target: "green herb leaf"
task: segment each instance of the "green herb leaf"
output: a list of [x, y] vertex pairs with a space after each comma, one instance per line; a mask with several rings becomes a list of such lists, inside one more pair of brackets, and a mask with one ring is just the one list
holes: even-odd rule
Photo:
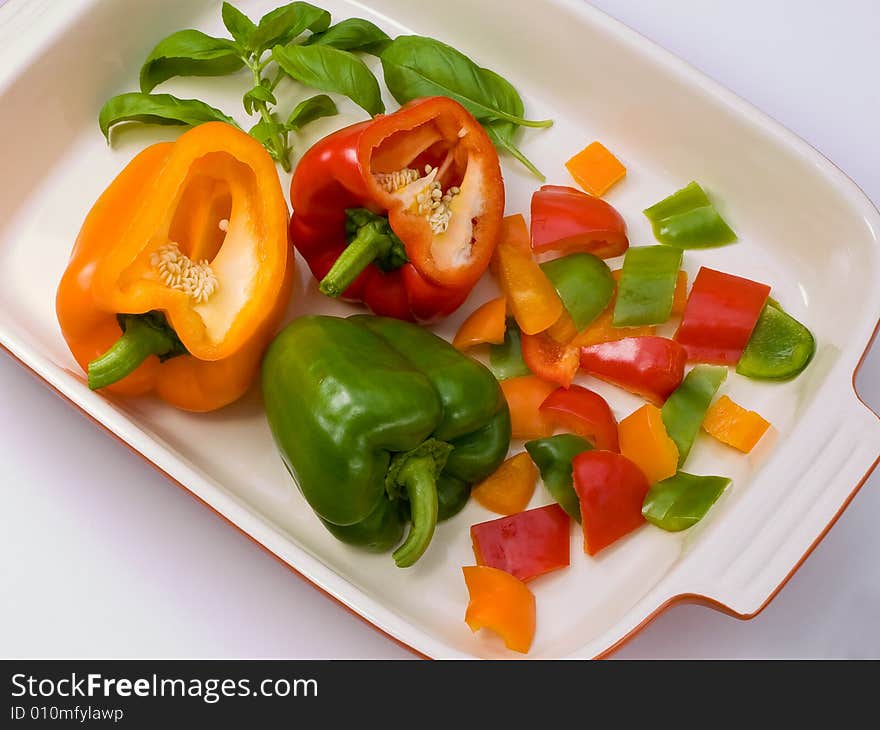
[[[519, 129], [516, 124], [502, 120], [484, 121], [483, 123], [488, 135], [497, 149], [508, 152], [540, 180], [545, 181], [545, 177], [529, 159], [519, 150], [514, 141]], [[506, 79], [489, 69], [483, 67], [481, 71], [487, 78], [487, 82], [494, 95], [495, 102], [505, 111], [516, 116], [522, 116], [524, 112], [524, 105], [521, 97], [514, 87]]]
[[197, 30], [187, 29], [175, 33], [162, 40], [148, 56], [140, 71], [140, 87], [142, 92], [147, 93], [164, 81], [176, 76], [215, 76], [224, 75], [238, 70], [243, 67], [244, 63], [234, 42], [227, 39], [211, 37]]
[[262, 85], [257, 85], [244, 94], [242, 102], [248, 114], [252, 114], [254, 110], [256, 102], [261, 102], [265, 104], [277, 105], [277, 101], [275, 97], [269, 89]]
[[646, 520], [667, 531], [680, 531], [691, 527], [702, 519], [731, 482], [730, 478], [715, 476], [698, 476], [679, 471], [674, 475], [653, 485], [650, 489], [643, 504], [642, 513]]
[[243, 13], [228, 2], [224, 2], [222, 6], [222, 19], [225, 26], [232, 36], [240, 45], [244, 49], [248, 49], [253, 32], [257, 31], [257, 26]]
[[263, 51], [276, 45], [285, 45], [307, 30], [317, 34], [327, 30], [332, 19], [329, 12], [305, 2], [293, 2], [268, 13], [261, 18], [257, 28], [250, 40], [250, 47], [259, 54]]
[[211, 121], [221, 121], [237, 126], [234, 120], [221, 111], [195, 99], [180, 99], [168, 94], [146, 94], [133, 92], [112, 97], [103, 106], [99, 114], [99, 125], [102, 132], [109, 141], [110, 128], [119, 123], [132, 121], [160, 125], [188, 125], [192, 126]]
[[284, 126], [276, 121], [267, 122], [266, 120], [261, 120], [250, 129], [248, 133], [269, 149], [270, 144], [277, 134], [285, 132]]
[[312, 35], [305, 44], [314, 44], [327, 45], [342, 50], [364, 50], [368, 52], [379, 49], [391, 40], [387, 34], [371, 22], [358, 18], [351, 18], [342, 21], [332, 26], [326, 31]]
[[382, 51], [381, 58], [386, 84], [394, 98], [402, 104], [417, 98], [440, 95], [450, 97], [463, 105], [479, 120], [503, 120], [517, 125], [533, 127], [546, 127], [552, 125], [552, 120], [532, 121], [506, 110], [509, 100], [499, 101], [510, 92], [499, 83], [500, 76], [481, 68], [459, 51], [437, 40], [419, 36], [398, 36]]
[[306, 46], [296, 45], [287, 47], [275, 46], [272, 54], [274, 59], [285, 73], [303, 84], [323, 91], [340, 93], [350, 98], [372, 116], [384, 112], [385, 108], [377, 80], [367, 66], [352, 53], [327, 46], [318, 44]]
[[309, 98], [299, 103], [294, 109], [290, 115], [285, 125], [287, 129], [297, 131], [301, 129], [308, 124], [320, 118], [332, 116], [338, 114], [338, 110], [334, 102], [328, 95], [320, 94]]

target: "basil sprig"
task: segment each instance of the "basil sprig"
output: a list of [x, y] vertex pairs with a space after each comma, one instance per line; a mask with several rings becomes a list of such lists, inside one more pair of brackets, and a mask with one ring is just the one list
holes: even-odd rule
[[356, 53], [368, 53], [380, 57], [386, 84], [393, 97], [402, 104], [421, 97], [440, 95], [450, 97], [465, 106], [484, 127], [497, 149], [510, 153], [539, 178], [544, 177], [516, 146], [515, 137], [520, 127], [548, 127], [552, 122], [525, 119], [523, 100], [513, 86], [496, 72], [483, 68], [452, 47], [431, 38], [405, 35], [392, 39], [370, 21], [351, 17], [332, 26], [330, 12], [306, 2], [293, 2], [271, 11], [255, 22], [228, 2], [222, 3], [222, 21], [231, 38], [214, 37], [194, 29], [181, 30], [160, 41], [145, 60], [140, 72], [140, 93], [125, 93], [108, 99], [99, 113], [100, 129], [109, 142], [110, 129], [123, 122], [188, 125], [218, 120], [235, 124], [227, 114], [200, 101], [152, 93], [157, 86], [175, 77], [220, 76], [248, 69], [253, 83], [241, 98], [246, 114], [260, 117], [249, 131], [288, 172], [291, 166], [290, 135], [316, 119], [337, 114], [335, 103], [324, 93], [302, 101], [285, 119], [276, 112], [275, 89], [284, 77], [316, 90], [345, 95], [373, 116], [385, 110], [377, 78]]
[[553, 120], [533, 121], [523, 117], [524, 109], [521, 97], [511, 84], [492, 70], [480, 67], [466, 56], [449, 45], [428, 37], [416, 36], [398, 36], [383, 49], [380, 56], [387, 88], [400, 104], [425, 96], [443, 95], [454, 99], [467, 108], [486, 129], [495, 146], [511, 153], [539, 178], [544, 177], [516, 146], [514, 136], [519, 127], [550, 127]]
[[[197, 100], [179, 99], [169, 94], [151, 94], [156, 86], [174, 77], [191, 76], [221, 76], [247, 68], [251, 73], [253, 86], [241, 97], [245, 112], [260, 117], [249, 131], [286, 170], [290, 171], [290, 132], [300, 131], [308, 122], [339, 113], [334, 103], [326, 94], [312, 97], [300, 103], [285, 121], [273, 110], [277, 103], [274, 91], [280, 81], [288, 75], [310, 87], [348, 95], [373, 114], [383, 110], [376, 80], [360, 59], [345, 50], [325, 47], [334, 54], [328, 63], [311, 64], [312, 76], [288, 74], [282, 64], [277, 62], [273, 49], [278, 48], [284, 53], [295, 53], [296, 43], [309, 39], [304, 33], [323, 34], [330, 28], [331, 16], [327, 11], [305, 2], [293, 2], [269, 12], [256, 23], [228, 2], [224, 2], [221, 11], [223, 23], [232, 38], [217, 38], [192, 29], [177, 31], [159, 42], [144, 62], [140, 74], [141, 93], [122, 94], [107, 100], [99, 115], [100, 128], [107, 138], [113, 126], [125, 122], [192, 125], [214, 120], [235, 123], [228, 115]], [[271, 63], [276, 69], [271, 79], [264, 74]], [[375, 86], [375, 93], [364, 91], [371, 83]]]

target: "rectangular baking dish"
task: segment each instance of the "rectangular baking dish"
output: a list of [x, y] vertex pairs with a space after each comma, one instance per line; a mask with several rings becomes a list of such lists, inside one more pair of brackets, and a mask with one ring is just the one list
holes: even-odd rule
[[[744, 618], [761, 610], [830, 527], [875, 464], [880, 452], [880, 423], [854, 393], [853, 375], [880, 318], [880, 215], [853, 183], [812, 148], [766, 116], [658, 47], [581, 1], [551, 0], [511, 6], [501, 0], [448, 0], [441, 4], [380, 0], [365, 5], [335, 0], [324, 4], [338, 20], [351, 15], [369, 18], [393, 33], [417, 32], [444, 40], [507, 77], [523, 92], [529, 116], [557, 120], [551, 131], [526, 131], [522, 147], [554, 183], [569, 184], [562, 162], [592, 139], [600, 139], [625, 161], [629, 174], [608, 198], [627, 218], [633, 245], [646, 245], [654, 240], [640, 210], [695, 178], [709, 190], [741, 238], [737, 245], [685, 256], [691, 276], [703, 264], [773, 284], [774, 296], [817, 335], [818, 355], [803, 376], [788, 384], [759, 384], [731, 375], [723, 391], [771, 419], [776, 431], [748, 456], [740, 456], [701, 435], [688, 471], [731, 475], [734, 484], [700, 525], [680, 535], [645, 527], [594, 559], [583, 556], [573, 529], [572, 568], [534, 581], [539, 624], [531, 658], [602, 656], [675, 600], [700, 600]], [[186, 26], [221, 35], [218, 2], [161, 0], [9, 0], [0, 10], [0, 129], [7, 173], [0, 197], [0, 344], [47, 383], [178, 483], [320, 588], [419, 654], [435, 657], [510, 657], [496, 637], [472, 634], [462, 620], [467, 594], [459, 567], [473, 563], [468, 527], [491, 516], [475, 503], [439, 529], [429, 552], [413, 569], [398, 570], [387, 555], [371, 556], [338, 543], [321, 526], [287, 475], [270, 439], [257, 387], [241, 402], [206, 417], [178, 412], [154, 400], [118, 401], [90, 392], [63, 341], [54, 314], [54, 292], [85, 212], [112, 178], [143, 145], [179, 134], [168, 128], [124, 130], [109, 149], [97, 129], [96, 113], [107, 96], [135, 88], [139, 64], [160, 37]], [[241, 79], [171, 81], [168, 92], [201, 98], [227, 110], [240, 110]], [[302, 264], [289, 314], [352, 311], [318, 296]], [[525, 212], [537, 181], [506, 159], [507, 212]], [[297, 143], [300, 150], [333, 129], [363, 117], [354, 106], [340, 101], [341, 115], [315, 124]], [[436, 330], [449, 337], [468, 311], [493, 294], [493, 283], [483, 282], [462, 311]], [[640, 403], [623, 392], [591, 382], [623, 417]], [[274, 7], [270, 2], [245, 0], [238, 5], [253, 18]], [[539, 486], [531, 506], [549, 503], [551, 497]]]

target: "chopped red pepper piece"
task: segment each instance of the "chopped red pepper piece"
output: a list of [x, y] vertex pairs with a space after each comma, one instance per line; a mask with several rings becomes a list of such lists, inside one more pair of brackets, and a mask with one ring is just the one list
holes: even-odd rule
[[572, 461], [574, 487], [579, 499], [584, 533], [584, 549], [589, 555], [594, 555], [643, 524], [642, 506], [650, 485], [640, 469], [625, 457], [610, 451], [593, 450], [578, 454]]
[[557, 252], [561, 253], [586, 252], [601, 258], [610, 258], [623, 254], [628, 247], [625, 222], [616, 209], [603, 200], [566, 186], [545, 185], [533, 194], [531, 205], [531, 247], [536, 252]]
[[540, 407], [540, 411], [557, 425], [587, 439], [599, 449], [619, 451], [617, 422], [607, 402], [597, 393], [581, 386], [574, 385], [569, 388], [559, 388], [549, 394]]
[[570, 565], [570, 518], [558, 504], [552, 504], [474, 525], [470, 529], [477, 564], [503, 570], [523, 581], [527, 581], [542, 574]]
[[683, 378], [687, 356], [683, 347], [671, 339], [655, 336], [623, 338], [619, 340], [600, 343], [581, 348], [580, 364], [583, 370], [592, 375], [643, 397], [660, 406], [679, 385]]
[[702, 267], [695, 278], [681, 322], [675, 338], [687, 351], [688, 360], [723, 365], [735, 365], [740, 359], [770, 293], [769, 286], [744, 278]]
[[543, 379], [564, 387], [571, 385], [579, 366], [579, 352], [577, 348], [557, 342], [547, 331], [534, 335], [521, 334], [521, 349], [523, 360], [532, 373]]

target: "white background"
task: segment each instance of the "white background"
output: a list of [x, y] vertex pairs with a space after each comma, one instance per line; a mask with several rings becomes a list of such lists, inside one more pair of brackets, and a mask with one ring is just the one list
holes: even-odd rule
[[[0, 357], [0, 657], [166, 657], [407, 658], [410, 654], [310, 587], [76, 412], [5, 355]], [[880, 155], [878, 145], [880, 43], [880, 8], [875, 0], [738, 0], [595, 0], [594, 4], [684, 58], [804, 137], [852, 177], [874, 201], [880, 203]], [[621, 658], [715, 657], [880, 657], [880, 529], [880, 472], [868, 481], [835, 527], [773, 603], [758, 618], [745, 623], [694, 605], [671, 608], [616, 654]], [[873, 409], [880, 409], [880, 345], [867, 358], [856, 382], [860, 394]]]

